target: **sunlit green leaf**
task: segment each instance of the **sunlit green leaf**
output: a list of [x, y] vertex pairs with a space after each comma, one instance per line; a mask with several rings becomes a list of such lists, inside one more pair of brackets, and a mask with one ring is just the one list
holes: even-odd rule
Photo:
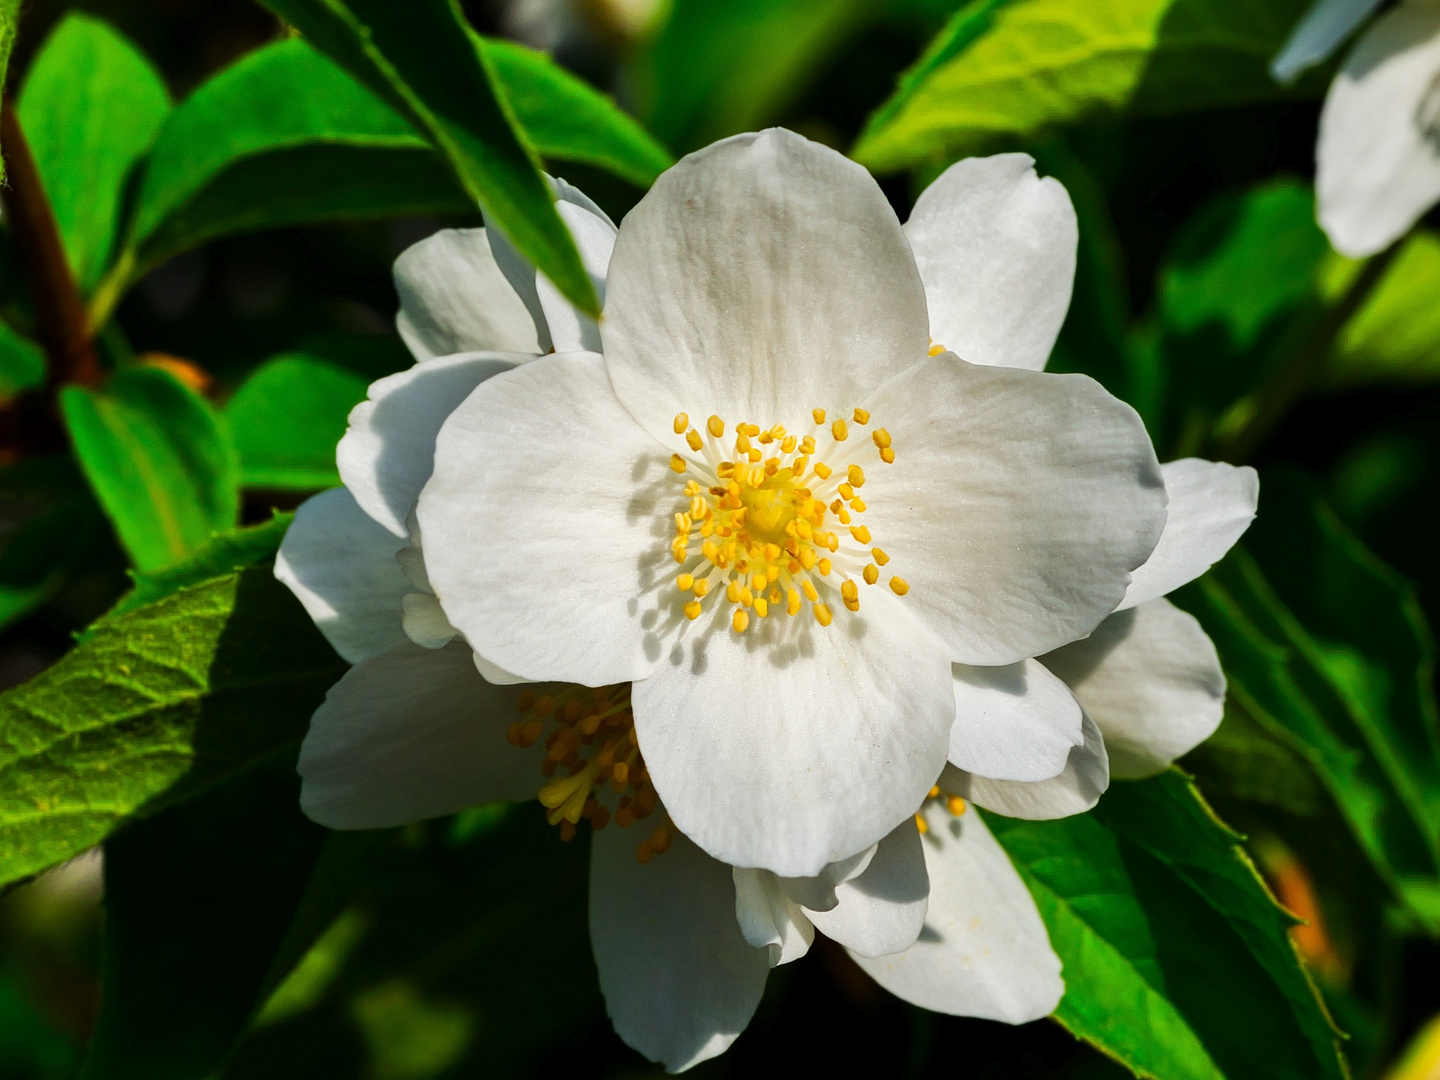
[[236, 458], [223, 423], [206, 402], [162, 369], [133, 367], [118, 371], [104, 390], [93, 391], [77, 387], [66, 388], [61, 397], [66, 424], [85, 473], [135, 565], [142, 570], [156, 569], [182, 558], [217, 532], [233, 526], [239, 509]]
[[112, 617], [154, 603], [179, 591], [232, 573], [246, 567], [269, 563], [274, 557], [293, 518], [291, 513], [276, 513], [271, 521], [218, 533], [183, 559], [157, 570], [134, 573], [134, 588], [117, 602], [108, 614]]
[[[1440, 303], [1440, 236], [1423, 228], [1410, 236], [1361, 308], [1346, 324], [1337, 339], [1326, 373], [1328, 382], [1337, 389], [1372, 383], [1418, 384], [1440, 378]], [[1327, 277], [1331, 291], [1339, 293], [1357, 270], [1356, 264], [1336, 257]]]

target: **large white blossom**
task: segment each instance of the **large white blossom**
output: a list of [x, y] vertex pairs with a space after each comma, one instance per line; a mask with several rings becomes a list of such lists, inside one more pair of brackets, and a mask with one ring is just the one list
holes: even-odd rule
[[[1319, 220], [1337, 251], [1356, 258], [1380, 252], [1405, 233], [1440, 197], [1440, 4], [1434, 0], [1404, 0], [1375, 21], [1357, 40], [1332, 82], [1322, 112], [1316, 152], [1316, 190]], [[1318, 0], [1272, 65], [1276, 77], [1289, 82], [1304, 68], [1325, 58], [1378, 8], [1379, 0]]]
[[[528, 536], [520, 552], [555, 544], [567, 598], [599, 593], [581, 572], [599, 559], [627, 560], [638, 586], [614, 625], [564, 625], [560, 651], [602, 653], [638, 621], [640, 656], [660, 671], [652, 643], [671, 647], [697, 625], [672, 611], [669, 625], [640, 603], [676, 590], [669, 507], [649, 486], [685, 480], [668, 463], [669, 442], [645, 447], [665, 467], [648, 473], [623, 459], [635, 444], [585, 426], [615, 400], [596, 349], [611, 345], [614, 225], [575, 189], [557, 184], [562, 210], [602, 296], [609, 290], [605, 333], [578, 314], [502, 240], [481, 230], [437, 233], [396, 262], [400, 329], [420, 360], [409, 370], [379, 381], [355, 411], [338, 455], [345, 484], [300, 508], [276, 567], [352, 667], [316, 714], [301, 759], [306, 813], [338, 829], [392, 826], [477, 804], [535, 796], [571, 834], [582, 816], [593, 825], [591, 935], [607, 1007], [622, 1038], [675, 1071], [723, 1051], [744, 1027], [763, 992], [767, 970], [804, 954], [817, 927], [848, 949], [883, 985], [926, 1008], [1021, 1023], [1050, 1013], [1063, 991], [1061, 970], [1029, 893], [977, 813], [953, 814], [965, 801], [1019, 817], [1054, 818], [1092, 806], [1115, 774], [1139, 777], [1162, 768], [1214, 730], [1224, 686], [1211, 646], [1193, 619], [1158, 598], [1217, 560], [1248, 522], [1254, 506], [1254, 473], [1188, 461], [1161, 470], [1171, 509], [1158, 545], [1158, 477], [1129, 412], [1082, 379], [1032, 374], [1043, 367], [1069, 302], [1076, 222], [1062, 187], [1039, 179], [1024, 155], [969, 160], [950, 169], [917, 203], [899, 246], [899, 308], [924, 320], [919, 361], [959, 390], [946, 397], [911, 370], [853, 406], [893, 405], [894, 422], [872, 415], [867, 430], [885, 427], [899, 471], [924, 457], [926, 436], [940, 444], [930, 468], [947, 465], [942, 435], [967, 429], [998, 444], [960, 460], [976, 479], [971, 515], [993, 514], [998, 544], [958, 603], [1000, 596], [968, 637], [922, 607], [906, 611], [922, 588], [952, 584], [906, 564], [912, 588], [904, 598], [868, 589], [861, 607], [897, 620], [884, 634], [832, 597], [831, 625], [788, 640], [756, 633], [735, 637], [732, 614], [703, 655], [720, 671], [684, 670], [703, 696], [727, 673], [715, 651], [775, 682], [736, 718], [743, 751], [757, 759], [788, 737], [803, 774], [765, 773], [782, 791], [778, 802], [750, 779], [741, 795], [785, 807], [835, 787], [803, 775], [845, 765], [826, 738], [794, 739], [787, 726], [808, 719], [804, 694], [857, 697], [883, 709], [868, 743], [847, 749], [873, 785], [828, 812], [890, 806], [887, 826], [842, 832], [821, 863], [722, 862], [691, 839], [661, 794], [636, 671], [553, 670], [475, 640], [546, 632], [550, 618], [514, 606], [494, 633], [453, 602], [436, 553], [482, 560], [512, 544], [513, 522], [481, 514], [460, 537], [416, 520], [415, 502], [430, 479], [438, 431], [471, 408], [516, 443], [534, 430], [520, 409], [473, 392], [551, 369], [535, 394], [561, 411], [543, 431], [589, 469], [576, 487], [573, 472], [536, 471], [534, 456], [507, 456], [508, 482], [543, 500], [558, 490], [582, 499], [618, 477], [627, 513], [643, 520], [634, 549], [606, 547], [607, 537], [575, 517]], [[748, 263], [720, 243], [690, 262], [648, 270], [660, 284], [712, 275], [720, 316], [733, 309], [717, 261], [809, 304], [838, 279], [845, 288], [808, 315], [797, 339], [783, 311], [766, 329], [779, 335], [768, 357], [784, 364], [793, 354], [830, 383], [864, 382], [835, 358], [854, 364], [855, 319], [893, 305], [897, 226], [860, 170], [788, 134], [770, 133], [728, 145], [752, 151], [769, 143], [771, 175], [723, 178], [718, 198], [682, 188], [680, 223], [699, 203], [740, 235], [761, 238]], [[961, 524], [939, 517], [910, 532], [946, 554], [986, 552], [987, 521]], [[885, 485], [883, 458], [865, 466], [863, 520], [879, 520], [870, 491], [910, 504], [940, 484], [949, 499], [967, 492], [963, 483]], [[761, 835], [772, 826], [702, 774], [679, 783], [712, 784], [713, 812]], [[1050, 557], [1041, 572], [1008, 584], [1018, 598], [984, 579], [1015, 570], [1006, 547]], [[1057, 459], [1084, 447], [1067, 480], [1044, 483], [1030, 504], [1008, 488], [1071, 465]], [[1003, 515], [1043, 532], [1053, 514], [1047, 545], [1006, 530]], [[928, 752], [897, 755], [887, 744], [928, 736]], [[800, 828], [837, 836], [819, 813], [796, 819]], [[927, 354], [927, 336], [978, 362]], [[835, 657], [794, 694], [796, 670]], [[659, 720], [684, 691], [650, 700]], [[1098, 531], [1079, 541], [1062, 534], [1078, 526]], [[774, 263], [788, 264], [799, 280], [777, 278]], [[1074, 573], [1066, 558], [1099, 563]], [[658, 435], [675, 440], [672, 413]]]

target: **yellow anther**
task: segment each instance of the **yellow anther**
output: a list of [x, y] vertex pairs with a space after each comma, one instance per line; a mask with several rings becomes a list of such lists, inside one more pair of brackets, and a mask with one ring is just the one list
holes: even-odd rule
[[929, 356], [933, 357], [945, 352], [946, 350], [943, 345], [937, 343], [931, 345], [928, 351]]
[[960, 816], [965, 813], [967, 806], [966, 801], [961, 797], [957, 795], [951, 795], [946, 800], [946, 807], [949, 813], [954, 816]]
[[907, 594], [910, 587], [906, 580], [898, 576], [894, 576], [889, 580], [890, 587], [895, 594], [899, 596], [903, 596]]
[[766, 559], [772, 562], [779, 559], [782, 550], [778, 544], [771, 543], [767, 543], [764, 548], [764, 552]]
[[888, 554], [878, 547], [874, 547], [871, 552], [875, 562], [880, 566], [885, 566], [890, 560]]
[[717, 476], [722, 479], [728, 479], [733, 476], [735, 469], [735, 463], [728, 461], [721, 461], [717, 467]]
[[671, 550], [673, 558], [678, 563], [683, 563], [688, 556], [688, 550], [683, 538], [677, 538], [672, 544]]
[[828, 576], [832, 568], [832, 562], [827, 558], [822, 558], [818, 560], [817, 568], [822, 576]]
[[800, 550], [800, 562], [803, 569], [807, 571], [811, 569], [815, 566], [817, 557], [813, 548], [809, 547], [805, 547]]
[[768, 615], [768, 602], [762, 597], [757, 597], [754, 601], [754, 609], [757, 616], [763, 618]]
[[818, 602], [818, 593], [811, 581], [805, 579], [801, 584], [805, 597], [813, 603]]
[[689, 591], [694, 587], [695, 583], [693, 574], [685, 573], [678, 576], [676, 580], [677, 588], [683, 592]]
[[827, 605], [816, 602], [813, 606], [813, 611], [817, 622], [822, 626], [829, 626], [834, 619]]
[[737, 633], [743, 633], [748, 628], [749, 622], [749, 617], [747, 612], [742, 608], [736, 608], [733, 615], [732, 624], [733, 630]]
[[710, 581], [707, 577], [694, 582], [694, 594], [697, 598], [701, 598], [708, 594], [710, 587]]
[[867, 564], [862, 571], [862, 575], [866, 584], [871, 585], [876, 584], [879, 575], [878, 568], [871, 564]]
[[887, 429], [882, 427], [872, 433], [872, 438], [877, 448], [882, 449], [892, 446], [892, 440], [890, 434]]
[[850, 500], [849, 507], [854, 511], [858, 513], [863, 512], [867, 509], [867, 505], [860, 497], [856, 496]]
[[889, 464], [894, 463], [895, 455], [893, 448], [887, 446], [880, 450], [880, 456], [883, 462]]
[[714, 541], [708, 540], [702, 544], [702, 553], [706, 559], [713, 563], [718, 563], [719, 551], [717, 544]]
[[686, 435], [686, 442], [692, 450], [699, 451], [703, 445], [702, 438], [696, 429], [691, 428]]
[[693, 600], [684, 605], [683, 609], [687, 619], [692, 621], [696, 619], [700, 616], [702, 610], [702, 606], [699, 600]]
[[802, 455], [793, 460], [791, 466], [792, 475], [797, 479], [803, 477], [808, 467], [808, 456]]
[[796, 448], [798, 442], [797, 437], [792, 434], [785, 437], [781, 444], [782, 452], [788, 454], [793, 453]]
[[853, 487], [850, 484], [841, 482], [837, 489], [842, 499], [847, 500], [854, 498], [855, 494]]
[[765, 476], [772, 477], [778, 473], [780, 466], [780, 459], [777, 457], [766, 460], [764, 468]]
[[752, 447], [748, 452], [748, 458], [751, 463], [757, 463], [761, 460], [762, 454], [758, 447]]
[[674, 432], [677, 434], [684, 434], [689, 424], [689, 419], [687, 413], [679, 412], [674, 419]]
[[847, 608], [852, 611], [859, 611], [858, 588], [853, 580], [847, 580], [842, 584], [841, 589], [842, 598]]
[[760, 433], [760, 428], [756, 425], [752, 423], [743, 424], [743, 429], [748, 436], [757, 438]]
[[926, 821], [922, 815], [918, 813], [914, 815], [918, 833], [923, 835], [929, 832], [929, 827]]
[[743, 430], [738, 430], [735, 443], [735, 449], [737, 454], [743, 455], [748, 453], [751, 448], [750, 440]]
[[843, 419], [836, 419], [831, 426], [832, 437], [838, 442], [844, 442], [848, 437], [848, 427]]
[[693, 523], [689, 515], [682, 512], [675, 513], [675, 521], [677, 534], [681, 536], [687, 535]]
[[871, 536], [867, 526], [861, 525], [856, 526], [851, 526], [850, 531], [855, 540], [862, 544], [867, 544], [871, 541]]
[[825, 423], [826, 411], [821, 408], [816, 408], [812, 410], [812, 416], [815, 424], [818, 425]]
[[747, 587], [742, 586], [739, 591], [738, 602], [743, 607], [749, 607], [753, 606], [754, 600], [754, 593]]
[[941, 790], [938, 785], [933, 785], [926, 798], [938, 798], [941, 794]]
[[867, 410], [856, 407], [853, 412], [853, 419], [855, 423], [862, 425], [868, 424], [870, 418], [870, 414]]
[[727, 583], [726, 590], [726, 596], [728, 601], [732, 603], [738, 603], [740, 599], [740, 584], [733, 580]]
[[832, 475], [832, 469], [823, 463], [816, 463], [814, 467], [814, 471], [822, 480], [827, 479]]
[[725, 422], [717, 415], [711, 415], [707, 422], [707, 429], [713, 438], [719, 439], [724, 436], [725, 428]]
[[756, 591], [762, 591], [766, 584], [766, 576], [764, 571], [758, 571], [751, 577], [751, 588]]
[[679, 454], [672, 454], [670, 460], [670, 466], [672, 470], [678, 474], [685, 473], [687, 466], [685, 461]]
[[762, 445], [768, 445], [774, 442], [775, 440], [772, 434], [767, 430], [759, 433], [758, 440]]
[[849, 484], [854, 488], [859, 488], [864, 486], [865, 478], [862, 468], [856, 464], [851, 464], [848, 469], [848, 476]]
[[786, 435], [786, 430], [783, 424], [776, 424], [769, 429], [769, 433], [772, 439], [778, 441], [783, 440]]
[[648, 840], [655, 854], [663, 854], [672, 845], [673, 837], [669, 830], [662, 826], [657, 826]]
[[788, 589], [786, 600], [786, 611], [788, 615], [793, 616], [799, 613], [802, 604], [800, 592], [794, 588]]

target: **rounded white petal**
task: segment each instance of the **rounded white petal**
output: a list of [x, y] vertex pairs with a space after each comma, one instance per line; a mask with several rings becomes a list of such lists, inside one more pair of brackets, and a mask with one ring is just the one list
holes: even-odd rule
[[805, 955], [813, 941], [814, 927], [800, 906], [785, 891], [776, 875], [766, 870], [735, 867], [732, 872], [736, 896], [736, 919], [746, 940], [752, 947], [767, 949], [770, 966], [777, 966], [791, 962]]
[[1135, 571], [1119, 610], [1124, 610], [1166, 594], [1203, 574], [1226, 554], [1254, 520], [1259, 496], [1259, 478], [1254, 469], [1191, 458], [1169, 462], [1161, 466], [1168, 498], [1166, 525], [1149, 559]]
[[955, 722], [950, 733], [948, 761], [970, 773], [998, 780], [1033, 782], [1054, 777], [1064, 769], [1073, 749], [1084, 744], [1081, 707], [1066, 685], [1034, 659], [1000, 667], [952, 666], [956, 707]]
[[636, 861], [636, 834], [612, 825], [593, 834], [589, 918], [592, 944], [607, 1011], [621, 1040], [674, 1073], [724, 1052], [747, 1025], [761, 997], [770, 965], [768, 951], [748, 945], [737, 923], [732, 869], [708, 856], [682, 835], [676, 835], [672, 847], [643, 866]]
[[767, 644], [761, 636], [784, 617], [772, 616], [739, 640], [728, 628], [693, 638], [690, 654], [663, 662], [631, 691], [637, 735], [650, 777], [677, 826], [713, 856], [733, 865], [762, 867], [786, 877], [807, 877], [878, 842], [917, 807], [943, 766], [954, 709], [948, 661], [938, 643], [905, 615], [895, 598], [877, 594], [855, 617], [837, 619], [829, 628], [806, 625], [790, 647]]
[[1322, 112], [1317, 150], [1316, 190], [1319, 220], [1336, 250], [1355, 259], [1376, 253], [1401, 236], [1440, 196], [1440, 5], [1401, 4], [1382, 16], [1360, 39], [1332, 83]]
[[1162, 598], [1110, 616], [1091, 636], [1040, 658], [1042, 662], [1067, 683], [1103, 733], [1112, 775], [1122, 779], [1137, 779], [1156, 774], [1214, 733], [1222, 717], [1226, 683], [1215, 648], [1195, 618]]
[[365, 513], [347, 489], [337, 488], [319, 494], [300, 504], [275, 559], [275, 576], [292, 590], [327, 640], [343, 658], [353, 665], [406, 638], [402, 623], [403, 597], [414, 590], [395, 557], [405, 543]]
[[919, 196], [905, 228], [926, 291], [932, 339], [971, 363], [1043, 370], [1069, 308], [1076, 261], [1079, 223], [1065, 187], [1053, 178], [1039, 179], [1029, 154], [1010, 153], [982, 158], [968, 158], [951, 166]]
[[828, 864], [818, 875], [807, 877], [777, 877], [780, 886], [788, 897], [811, 911], [830, 911], [838, 904], [837, 887], [865, 872], [878, 849], [877, 843], [847, 859]]
[[603, 685], [644, 678], [653, 666], [637, 604], [651, 554], [668, 559], [668, 538], [653, 531], [674, 528], [655, 505], [656, 491], [671, 492], [669, 455], [636, 425], [612, 393], [599, 355], [554, 353], [484, 383], [446, 421], [438, 438], [433, 475], [420, 497], [418, 517], [424, 532], [428, 575], [449, 620], [488, 661], [521, 678]]
[[430, 593], [409, 593], [403, 599], [403, 625], [406, 636], [415, 644], [431, 649], [440, 648], [455, 638], [457, 631], [446, 619], [437, 599]]
[[329, 692], [314, 716], [301, 748], [298, 769], [302, 778], [301, 807], [310, 818], [330, 828], [353, 829], [392, 827], [493, 801], [532, 798], [543, 783], [539, 749], [520, 750], [506, 742], [506, 729], [516, 716], [515, 691], [488, 685], [475, 671], [469, 650], [462, 642], [431, 650], [404, 641], [354, 666]]
[[928, 907], [929, 884], [920, 837], [913, 819], [906, 819], [881, 842], [864, 872], [836, 886], [836, 906], [824, 911], [806, 910], [809, 920], [827, 936], [859, 955], [873, 957], [904, 951], [914, 943], [921, 932]]
[[1005, 665], [1050, 650], [1086, 634], [1122, 600], [1131, 572], [1152, 553], [1164, 522], [1165, 490], [1148, 435], [1136, 413], [1087, 377], [970, 364], [943, 353], [890, 380], [867, 404], [873, 425], [891, 433], [896, 462], [882, 464], [874, 447], [857, 446], [851, 459], [864, 462], [866, 521], [876, 544], [891, 556], [883, 575], [899, 575], [911, 585], [904, 603], [947, 645], [955, 662], [984, 666]]
[[1046, 1016], [1057, 1006], [1064, 991], [1059, 962], [1033, 900], [1007, 856], [976, 812], [953, 818], [941, 807], [933, 804], [924, 812], [931, 829], [922, 839], [930, 884], [929, 910], [918, 941], [903, 953], [873, 958], [851, 953], [859, 965], [886, 989], [909, 1002], [934, 1011], [1019, 1024]]
[[431, 472], [437, 434], [448, 415], [483, 381], [530, 358], [521, 354], [482, 352], [439, 357], [378, 380], [369, 387], [368, 398], [350, 412], [347, 431], [337, 446], [337, 464], [342, 479], [366, 512], [398, 537], [409, 537], [406, 520]]
[[[605, 300], [607, 271], [616, 235], [616, 228], [609, 221], [573, 203], [558, 201], [556, 208], [575, 241], [585, 268], [602, 306]], [[594, 319], [576, 309], [546, 277], [537, 274], [536, 286], [538, 299], [545, 316], [553, 348], [556, 352], [601, 351], [600, 330]]]
[[473, 657], [476, 669], [486, 681], [498, 686], [518, 685], [529, 682], [491, 663], [477, 653]]
[[1296, 26], [1271, 64], [1271, 74], [1278, 82], [1290, 84], [1305, 70], [1329, 58], [1333, 51], [1379, 7], [1384, 0], [1317, 0]]
[[611, 263], [602, 333], [607, 364], [618, 395], [639, 422], [667, 445], [674, 442], [671, 419], [682, 410], [700, 421], [713, 413], [727, 421], [800, 428], [818, 406], [846, 416], [881, 380], [924, 357], [928, 345], [924, 290], [899, 222], [877, 184], [861, 166], [792, 132], [773, 129], [726, 139], [689, 156], [662, 175], [623, 223]]
[[522, 301], [501, 272], [493, 256], [485, 228], [440, 231], [406, 249], [394, 263], [393, 276], [400, 303], [396, 329], [418, 360], [470, 351], [491, 350], [536, 353], [538, 349], [534, 322]]
[[986, 809], [1011, 817], [1029, 820], [1050, 820], [1085, 812], [1093, 808], [1108, 787], [1110, 776], [1106, 746], [1098, 725], [1088, 715], [1083, 718], [1084, 743], [1071, 750], [1063, 770], [1052, 778], [1035, 782], [995, 780], [973, 775], [949, 764], [938, 784], [948, 793], [960, 795]]

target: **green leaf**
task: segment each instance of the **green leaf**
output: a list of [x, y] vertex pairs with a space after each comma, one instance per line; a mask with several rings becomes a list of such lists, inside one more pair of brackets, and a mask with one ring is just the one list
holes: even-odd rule
[[[10, 56], [17, 33], [20, 15], [21, 0], [0, 0], [0, 87], [4, 86], [4, 80], [7, 73]], [[0, 156], [0, 181], [4, 181], [4, 167], [3, 156]]]
[[1259, 102], [1318, 91], [1325, 83], [1318, 75], [1302, 82], [1300, 91], [1282, 90], [1270, 76], [1266, 66], [1309, 5], [1308, 0], [1115, 0], [1103, 3], [1076, 3], [1072, 0], [974, 0], [961, 9], [889, 100], [872, 116], [852, 155], [874, 171], [896, 171], [924, 161], [959, 156], [995, 143], [1032, 137], [1052, 127], [1119, 115], [1164, 115]]
[[136, 367], [119, 370], [102, 392], [68, 386], [60, 397], [65, 420], [82, 467], [137, 568], [150, 571], [178, 560], [218, 532], [234, 526], [239, 509], [236, 457], [222, 422], [207, 403], [164, 370]]
[[126, 176], [153, 141], [170, 108], [166, 87], [147, 59], [105, 22], [74, 12], [64, 19], [43, 45], [27, 76], [18, 113], [51, 203], [77, 285], [88, 292], [99, 280], [114, 246]]
[[986, 814], [986, 820], [1028, 883], [1063, 965], [1066, 993], [1054, 1015], [1064, 1026], [1142, 1075], [1167, 1080], [1344, 1077], [1335, 1034], [1286, 934], [1294, 920], [1276, 904], [1228, 830], [1215, 819], [1183, 774], [1173, 771], [1148, 781], [1114, 784], [1095, 812], [1056, 821], [1026, 822]]
[[598, 315], [599, 303], [570, 234], [562, 222], [531, 147], [518, 134], [502, 96], [497, 93], [488, 60], [469, 35], [455, 0], [420, 0], [400, 6], [389, 0], [267, 0], [267, 6], [300, 30], [313, 46], [333, 59], [403, 115], [441, 152], [464, 188], [482, 207], [488, 219], [504, 231], [520, 252], [548, 276], [568, 299], [582, 310]]
[[366, 397], [367, 381], [351, 372], [300, 353], [278, 356], [262, 364], [242, 385], [224, 410], [241, 462], [241, 483], [245, 486], [312, 491], [340, 484], [336, 463], [336, 445], [345, 432], [349, 411]]
[[272, 958], [285, 936], [317, 862], [326, 832], [301, 814], [293, 747], [187, 802], [126, 827], [106, 842], [103, 994], [98, 1021], [81, 1080], [187, 1080], [207, 1076], [223, 1064], [258, 1006]]
[[18, 334], [7, 325], [0, 323], [0, 399], [12, 397], [20, 391], [37, 387], [44, 383], [46, 371], [44, 352], [36, 343]]
[[604, 168], [642, 188], [648, 188], [655, 178], [673, 163], [673, 158], [639, 123], [618, 108], [612, 100], [553, 62], [546, 54], [500, 39], [482, 39], [482, 48], [493, 67], [504, 96], [526, 135], [542, 157], [550, 160], [579, 162]]
[[29, 682], [0, 695], [0, 886], [21, 879], [91, 848], [137, 814], [153, 813], [197, 794], [303, 738], [311, 714], [345, 669], [298, 603], [264, 566], [185, 589], [157, 603], [102, 618], [71, 653]]
[[1265, 511], [1244, 543], [1206, 577], [1175, 594], [1178, 602], [1197, 616], [1215, 642], [1228, 676], [1230, 695], [1262, 729], [1285, 742], [1314, 768], [1377, 872], [1421, 920], [1440, 927], [1440, 753], [1433, 690], [1434, 643], [1412, 588], [1361, 546], [1305, 484], [1278, 473], [1265, 477]]
[[[1434, 301], [1440, 293], [1440, 235], [1420, 228], [1411, 234], [1365, 302], [1340, 332], [1328, 363], [1327, 383], [1338, 390], [1373, 383], [1411, 384], [1434, 381], [1440, 374], [1440, 305]], [[1335, 255], [1327, 277], [1328, 292], [1339, 295], [1360, 266]]]

